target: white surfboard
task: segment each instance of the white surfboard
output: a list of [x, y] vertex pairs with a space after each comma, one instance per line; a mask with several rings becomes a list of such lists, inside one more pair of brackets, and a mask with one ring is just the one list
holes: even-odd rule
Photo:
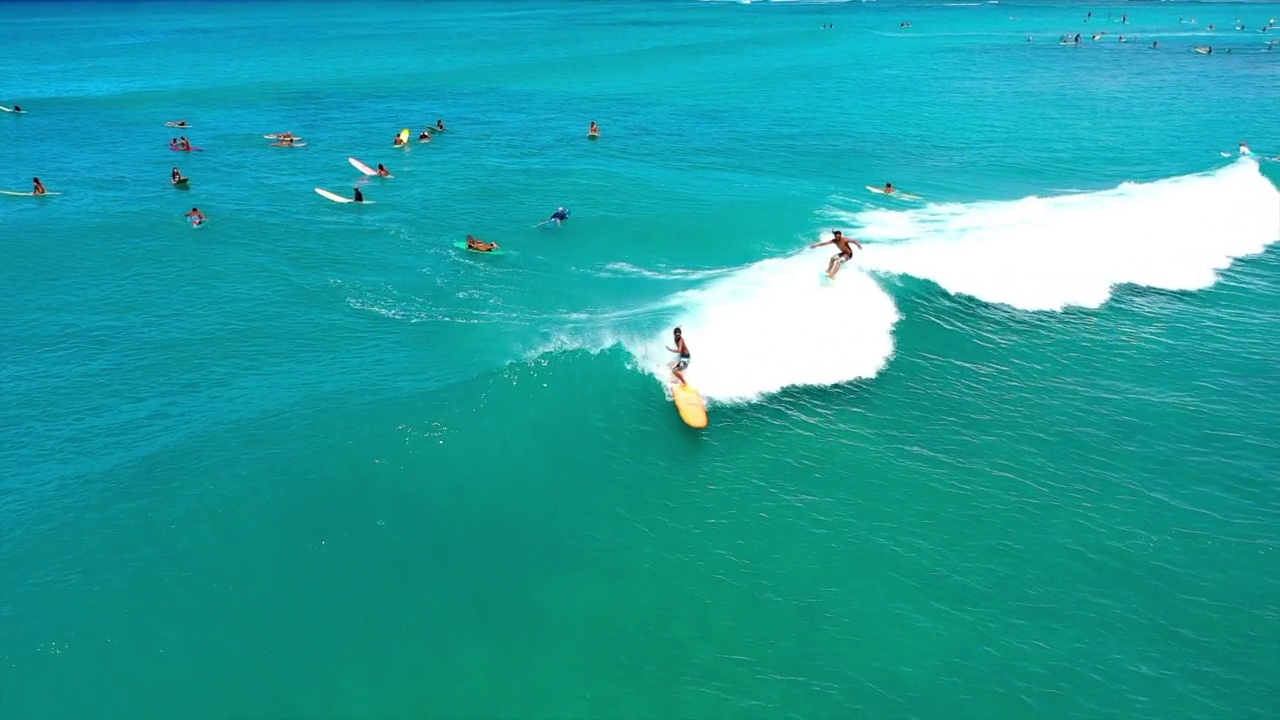
[[34, 192], [28, 191], [20, 191], [2, 190], [0, 194], [19, 197], [40, 197], [61, 195], [61, 192], [47, 192], [37, 196]]
[[377, 171], [361, 161], [354, 157], [349, 157], [348, 160], [351, 165], [366, 176], [373, 176], [377, 175]]
[[883, 188], [871, 186], [865, 186], [867, 190], [878, 194], [910, 200], [921, 200], [919, 196], [907, 194], [896, 190], [892, 193], [887, 193]]
[[[322, 188], [314, 188], [315, 192], [325, 198], [334, 202], [341, 203], [352, 203], [357, 202], [352, 198], [344, 197]], [[369, 200], [365, 200], [360, 204], [374, 204], [374, 201]]]
[[4, 106], [0, 106], [0, 110], [11, 113], [25, 114], [28, 112], [25, 110], [16, 110], [16, 109]]

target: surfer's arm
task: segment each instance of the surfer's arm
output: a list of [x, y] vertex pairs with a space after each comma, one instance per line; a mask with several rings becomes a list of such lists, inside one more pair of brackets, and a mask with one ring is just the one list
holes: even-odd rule
[[827, 245], [832, 244], [834, 240], [830, 240], [826, 241], [823, 241], [810, 245], [811, 248], [816, 248]]
[[848, 240], [856, 246], [857, 246], [860, 251], [862, 249], [862, 245], [856, 239], [852, 238], [848, 238]]

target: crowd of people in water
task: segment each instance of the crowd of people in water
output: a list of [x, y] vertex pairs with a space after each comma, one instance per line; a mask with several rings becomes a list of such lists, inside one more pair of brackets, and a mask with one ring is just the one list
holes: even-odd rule
[[[1074, 34], [1068, 33], [1059, 36], [1059, 44], [1064, 45], [1081, 46], [1084, 34], [1078, 32]], [[1257, 29], [1262, 34], [1273, 30], [1280, 31], [1276, 18], [1270, 18], [1268, 22]], [[1135, 35], [1117, 34], [1117, 43], [1139, 43], [1139, 37]], [[1200, 54], [1211, 54], [1215, 51], [1211, 45], [1194, 45], [1191, 50]], [[1104, 30], [1089, 34], [1091, 41], [1097, 42], [1107, 39], [1109, 33]], [[1108, 13], [1108, 21], [1117, 22], [1123, 25], [1130, 24], [1128, 13], [1122, 14], [1119, 20], [1115, 20], [1112, 13]], [[1236, 31], [1245, 31], [1250, 28], [1241, 20], [1237, 18], [1233, 26]], [[1198, 25], [1198, 21], [1194, 18], [1179, 17], [1179, 24]], [[1272, 51], [1275, 45], [1280, 44], [1280, 40], [1269, 40], [1264, 45], [1264, 51]], [[1090, 10], [1084, 17], [1084, 22], [1093, 21], [1093, 14]], [[1160, 49], [1159, 40], [1153, 40], [1150, 49]], [[1216, 30], [1215, 24], [1209, 24], [1206, 30], [1211, 32]], [[1026, 35], [1026, 40], [1031, 43], [1033, 35]], [[1223, 52], [1230, 53], [1233, 49], [1228, 47]]]

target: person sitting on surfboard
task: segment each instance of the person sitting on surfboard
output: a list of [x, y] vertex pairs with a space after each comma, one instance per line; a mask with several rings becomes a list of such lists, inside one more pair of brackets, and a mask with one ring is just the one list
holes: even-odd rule
[[682, 331], [679, 326], [673, 329], [673, 334], [676, 347], [672, 348], [668, 347], [667, 350], [678, 355], [677, 359], [670, 365], [671, 371], [674, 377], [683, 385], [688, 385], [683, 375], [683, 371], [687, 369], [691, 359], [691, 355], [688, 347], [682, 336]]
[[489, 252], [500, 247], [496, 242], [486, 242], [480, 239], [475, 238], [471, 235], [467, 235], [466, 240], [468, 248], [480, 252]]
[[843, 264], [852, 258], [851, 243], [861, 249], [863, 248], [856, 239], [843, 237], [841, 230], [834, 230], [832, 239], [811, 245], [811, 249], [830, 244], [835, 244], [839, 252], [830, 259], [826, 277], [833, 279]]
[[353, 190], [353, 198], [354, 202], [364, 203], [364, 198], [362, 193], [358, 187], [354, 187]]
[[398, 134], [393, 141], [393, 146], [399, 147], [404, 145], [405, 141], [401, 138], [399, 134]]
[[46, 189], [43, 184], [38, 177], [33, 177], [33, 195], [43, 195], [47, 193]]
[[589, 135], [599, 136], [600, 134], [599, 128], [596, 122], [592, 120], [589, 127]]
[[892, 194], [898, 191], [894, 188], [893, 189], [892, 183], [886, 182], [884, 189], [885, 195]]
[[377, 174], [382, 177], [389, 177], [390, 173], [388, 169], [380, 162], [377, 167]]
[[184, 136], [180, 136], [179, 141], [179, 145], [181, 149], [189, 151], [192, 147], [190, 141]]
[[442, 132], [446, 130], [445, 124], [444, 124], [442, 119], [438, 119], [436, 125], [436, 131]]
[[278, 141], [271, 146], [280, 147], [291, 147], [295, 144], [295, 140], [293, 136], [281, 136]]
[[192, 210], [184, 215], [186, 217], [190, 220], [192, 224], [197, 226], [203, 223], [206, 219], [205, 215], [194, 206]]
[[561, 207], [549, 217], [548, 222], [554, 222], [558, 225], [568, 219], [570, 211], [563, 207]]
[[186, 181], [188, 178], [183, 177], [178, 167], [173, 167], [171, 171], [171, 183], [176, 184]]

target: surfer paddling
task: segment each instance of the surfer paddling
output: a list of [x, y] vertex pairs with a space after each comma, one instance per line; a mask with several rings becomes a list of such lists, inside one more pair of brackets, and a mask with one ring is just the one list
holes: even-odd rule
[[184, 215], [190, 221], [193, 226], [198, 226], [204, 223], [207, 218], [198, 208], [193, 207], [192, 210]]
[[839, 251], [830, 259], [826, 275], [829, 279], [833, 279], [843, 264], [852, 258], [852, 250], [850, 243], [859, 249], [863, 248], [856, 239], [844, 237], [841, 230], [834, 230], [832, 239], [813, 244], [810, 248], [817, 248], [822, 246], [834, 244]]
[[677, 354], [677, 359], [670, 364], [670, 368], [673, 376], [679, 381], [681, 385], [688, 385], [682, 372], [687, 369], [691, 359], [691, 355], [688, 347], [682, 335], [682, 331], [680, 327], [676, 327], [673, 331], [673, 336], [676, 348], [667, 347], [666, 349], [671, 352]]
[[500, 247], [496, 242], [488, 242], [475, 238], [471, 235], [467, 235], [466, 240], [468, 249], [480, 252], [489, 252]]
[[430, 142], [431, 138], [430, 134], [429, 129], [425, 129], [420, 132], [418, 137], [418, 141], [424, 143]]

